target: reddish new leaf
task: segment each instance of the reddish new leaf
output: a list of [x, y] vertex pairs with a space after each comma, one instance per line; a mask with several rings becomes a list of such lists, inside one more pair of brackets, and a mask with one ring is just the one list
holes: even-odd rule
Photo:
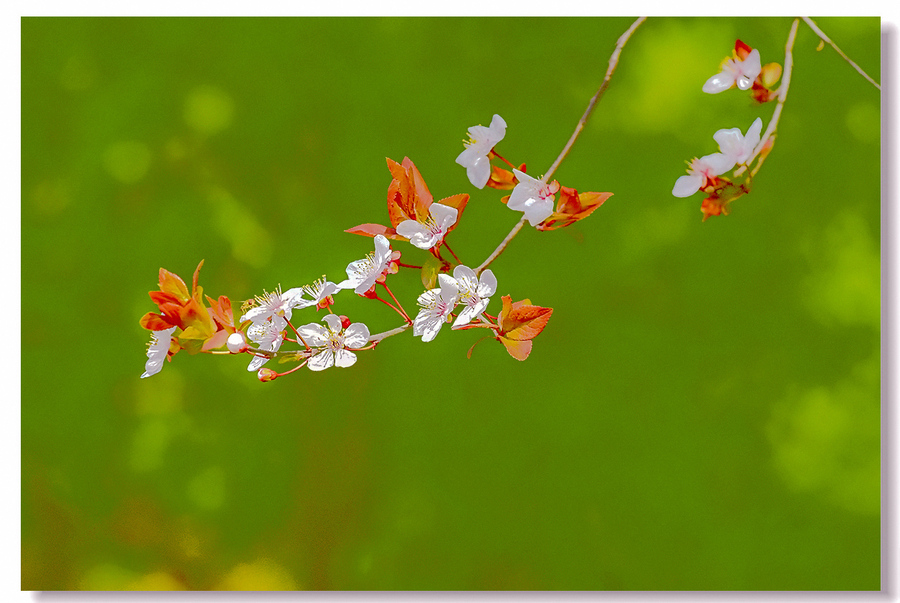
[[408, 240], [395, 232], [397, 230], [379, 224], [365, 223], [344, 231], [349, 233], [372, 237], [374, 237], [380, 234], [390, 239], [399, 240]]
[[500, 316], [500, 335], [510, 340], [523, 341], [533, 339], [544, 329], [552, 313], [553, 309], [531, 305], [529, 300], [512, 303], [510, 296], [502, 296], [503, 305]]
[[533, 343], [531, 340], [521, 341], [509, 339], [501, 336], [497, 338], [505, 347], [510, 355], [520, 361], [524, 361], [529, 355], [533, 347]]

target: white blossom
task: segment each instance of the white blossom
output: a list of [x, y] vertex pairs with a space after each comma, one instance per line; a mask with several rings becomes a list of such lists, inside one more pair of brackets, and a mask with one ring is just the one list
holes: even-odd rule
[[456, 158], [456, 163], [466, 168], [469, 180], [475, 187], [482, 189], [490, 178], [491, 168], [488, 155], [496, 144], [500, 142], [505, 136], [507, 124], [500, 116], [495, 114], [489, 127], [478, 125], [467, 129], [471, 140], [465, 143], [467, 148]]
[[722, 66], [722, 71], [708, 79], [703, 86], [702, 90], [707, 93], [714, 94], [727, 90], [736, 85], [741, 91], [750, 89], [761, 71], [761, 61], [758, 49], [753, 49], [745, 59], [732, 58], [725, 61]]
[[350, 263], [346, 270], [348, 278], [337, 285], [338, 289], [346, 289], [353, 288], [355, 293], [362, 295], [375, 285], [376, 281], [387, 269], [392, 252], [387, 238], [379, 234], [374, 237], [375, 251], [364, 258]]
[[434, 339], [458, 302], [459, 287], [455, 279], [447, 274], [439, 274], [440, 287], [426, 291], [418, 297], [417, 302], [421, 309], [415, 319], [413, 326], [413, 335], [422, 337], [422, 342], [428, 342]]
[[327, 323], [327, 328], [317, 323], [310, 323], [299, 328], [298, 332], [308, 346], [318, 350], [310, 358], [307, 366], [314, 371], [320, 371], [335, 366], [344, 368], [351, 366], [356, 362], [357, 356], [347, 348], [357, 349], [364, 347], [368, 342], [370, 333], [366, 325], [362, 323], [354, 323], [343, 329], [341, 318], [333, 314], [328, 314], [322, 320]]
[[411, 244], [421, 249], [427, 250], [432, 248], [442, 240], [452, 226], [456, 223], [458, 215], [457, 209], [438, 203], [432, 203], [429, 210], [429, 214], [424, 223], [416, 220], [405, 220], [396, 227], [396, 233], [409, 239]]
[[172, 335], [176, 327], [174, 326], [168, 329], [151, 332], [151, 341], [146, 353], [148, 357], [145, 367], [145, 371], [141, 376], [142, 379], [154, 375], [160, 371], [168, 353], [172, 338]]
[[452, 327], [458, 327], [466, 324], [479, 317], [486, 308], [492, 295], [496, 292], [497, 280], [491, 270], [485, 270], [479, 278], [473, 270], [463, 265], [458, 265], [454, 270], [453, 274], [458, 286], [458, 303], [465, 306], [455, 321]]
[[536, 226], [553, 214], [554, 208], [555, 194], [558, 189], [558, 185], [553, 186], [530, 176], [516, 169], [512, 170], [519, 182], [512, 191], [507, 204], [510, 209], [523, 212], [530, 225]]

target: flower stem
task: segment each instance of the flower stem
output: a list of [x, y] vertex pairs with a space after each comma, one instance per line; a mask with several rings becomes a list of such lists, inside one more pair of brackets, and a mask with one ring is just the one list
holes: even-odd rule
[[512, 168], [515, 169], [518, 167], [514, 165], [504, 157], [502, 156], [494, 150], [492, 148], [491, 154], [492, 154]]
[[403, 310], [402, 306], [390, 289], [386, 284], [382, 282], [381, 284], [391, 297], [394, 301], [396, 303], [396, 307], [385, 300], [381, 298], [376, 295], [376, 299], [378, 299], [385, 303], [391, 307], [401, 315], [410, 325], [412, 322], [407, 313]]
[[309, 361], [309, 359], [305, 359], [302, 363], [291, 369], [282, 373], [276, 373], [276, 377], [281, 377], [287, 375], [296, 371], [305, 366], [306, 366]]
[[[541, 179], [546, 184], [569, 152], [583, 129], [597, 104], [609, 85], [610, 80], [617, 66], [622, 49], [636, 29], [645, 21], [647, 17], [639, 17], [618, 39], [614, 50], [608, 62], [608, 68], [599, 88], [590, 100], [587, 108], [576, 126], [575, 130], [559, 155]], [[518, 234], [525, 222], [524, 215], [506, 237], [488, 258], [474, 271], [479, 274], [502, 253], [511, 240]]]
[[750, 172], [748, 178], [752, 178], [757, 174], [767, 155], [761, 155], [762, 151], [768, 145], [770, 150], [775, 138], [777, 127], [789, 89], [793, 63], [792, 52], [798, 26], [800, 19], [794, 19], [785, 47], [785, 57], [782, 81], [778, 89], [777, 104], [767, 128], [759, 143], [746, 163], [734, 172], [735, 177], [741, 175], [754, 160], [759, 157], [757, 164]]
[[405, 264], [400, 262], [396, 262], [397, 265], [401, 267], [421, 270], [423, 266], [418, 266]]
[[444, 247], [450, 252], [452, 256], [456, 259], [457, 263], [462, 264], [458, 257], [449, 246], [447, 243], [446, 239], [444, 239], [443, 244]]
[[801, 17], [806, 24], [825, 42], [827, 43], [846, 61], [859, 73], [879, 90], [881, 90], [881, 86], [844, 53], [809, 17]]

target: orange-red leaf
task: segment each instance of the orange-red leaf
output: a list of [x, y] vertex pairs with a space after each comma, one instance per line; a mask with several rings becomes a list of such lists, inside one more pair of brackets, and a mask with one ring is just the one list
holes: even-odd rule
[[190, 298], [190, 294], [184, 281], [177, 275], [163, 268], [160, 268], [159, 275], [159, 284], [161, 292], [169, 293], [177, 297], [180, 301], [185, 302]]
[[207, 299], [210, 304], [210, 312], [213, 318], [218, 324], [222, 328], [226, 330], [230, 333], [234, 333], [234, 322], [232, 304], [227, 296], [220, 296], [217, 301], [207, 296]]
[[500, 335], [510, 340], [523, 341], [533, 339], [543, 330], [552, 314], [553, 309], [531, 305], [528, 299], [520, 302], [512, 303], [510, 296], [502, 296], [503, 305], [500, 316]]
[[587, 192], [579, 194], [575, 189], [560, 186], [560, 199], [557, 204], [556, 211], [536, 227], [539, 231], [553, 230], [565, 227], [587, 217], [605, 202], [613, 194], [608, 192]]
[[408, 240], [395, 232], [397, 231], [393, 228], [377, 224], [367, 223], [353, 227], [344, 231], [349, 233], [372, 237], [374, 237], [380, 234], [390, 239], [401, 240]]
[[429, 213], [429, 208], [434, 200], [422, 177], [412, 161], [406, 156], [401, 165], [387, 157], [387, 163], [393, 179], [389, 186], [387, 198], [390, 223], [395, 227], [405, 220], [425, 219]]
[[[488, 187], [501, 190], [509, 190], [514, 188], [518, 182], [513, 172], [497, 166], [492, 166], [491, 174], [486, 184]], [[519, 171], [525, 171], [523, 169]]]
[[155, 313], [149, 312], [140, 319], [140, 326], [151, 331], [159, 331], [169, 329], [176, 324], [168, 322], [167, 318]]
[[533, 342], [530, 340], [521, 341], [509, 339], [501, 336], [497, 338], [505, 347], [511, 356], [520, 361], [524, 361], [529, 356], [533, 346]]

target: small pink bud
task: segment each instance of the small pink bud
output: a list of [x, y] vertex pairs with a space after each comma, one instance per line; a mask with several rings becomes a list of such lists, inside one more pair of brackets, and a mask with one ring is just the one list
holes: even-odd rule
[[263, 382], [273, 381], [279, 376], [278, 373], [271, 369], [263, 367], [258, 372], [258, 379]]
[[341, 321], [341, 324], [343, 329], [347, 329], [352, 323], [348, 317], [344, 315], [340, 315], [339, 317]]

